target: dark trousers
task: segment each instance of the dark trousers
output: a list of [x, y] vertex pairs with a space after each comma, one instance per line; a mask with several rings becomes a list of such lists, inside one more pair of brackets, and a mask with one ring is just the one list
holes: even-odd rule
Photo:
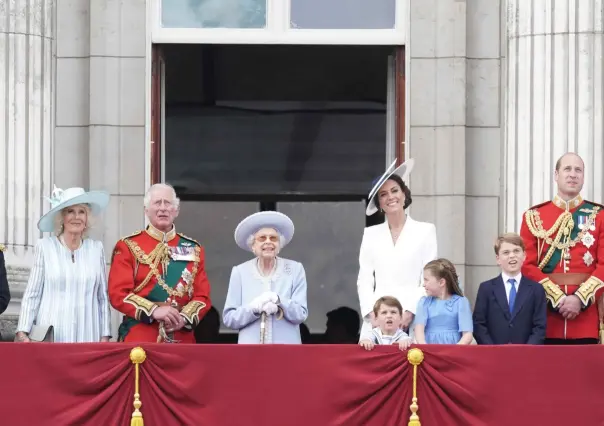
[[598, 344], [599, 340], [596, 338], [590, 338], [568, 339], [546, 338], [544, 343], [547, 345], [581, 345]]

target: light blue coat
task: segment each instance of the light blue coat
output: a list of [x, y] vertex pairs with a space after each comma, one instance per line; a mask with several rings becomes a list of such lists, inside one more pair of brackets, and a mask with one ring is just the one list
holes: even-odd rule
[[[270, 336], [266, 343], [285, 344], [301, 344], [299, 325], [308, 318], [307, 301], [307, 283], [304, 269], [302, 264], [292, 260], [281, 258], [277, 258], [276, 270], [270, 279], [270, 290], [278, 294], [280, 299], [280, 306], [283, 310], [283, 318], [278, 320], [275, 316], [270, 316], [267, 322], [267, 332]], [[257, 268], [257, 259], [255, 258], [234, 267], [231, 274], [227, 296], [223, 313], [224, 324], [229, 328], [239, 331], [238, 343], [251, 344], [260, 344], [260, 315], [256, 315], [249, 306], [250, 302], [264, 292], [269, 290]]]

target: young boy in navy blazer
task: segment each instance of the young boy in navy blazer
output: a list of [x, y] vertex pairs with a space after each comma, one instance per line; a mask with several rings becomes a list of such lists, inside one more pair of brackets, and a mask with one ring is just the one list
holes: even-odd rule
[[501, 269], [501, 275], [480, 284], [477, 296], [473, 315], [474, 329], [474, 336], [478, 344], [543, 344], [545, 337], [547, 303], [542, 285], [522, 276], [520, 271], [526, 256], [524, 243], [520, 236], [514, 233], [506, 233], [497, 238], [494, 246], [497, 262]]

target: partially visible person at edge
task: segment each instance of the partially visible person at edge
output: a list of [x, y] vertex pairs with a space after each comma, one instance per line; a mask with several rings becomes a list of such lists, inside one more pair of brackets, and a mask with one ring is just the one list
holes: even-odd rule
[[382, 296], [392, 296], [399, 300], [404, 309], [401, 328], [405, 331], [409, 330], [415, 314], [418, 301], [424, 295], [423, 286], [423, 269], [426, 264], [437, 257], [437, 247], [436, 230], [433, 224], [414, 220], [405, 211], [412, 203], [411, 192], [403, 180], [411, 173], [414, 163], [412, 158], [393, 170], [395, 162], [388, 169], [377, 181], [368, 196], [367, 217], [375, 214], [379, 209], [385, 216], [385, 223], [365, 228], [359, 253], [359, 271], [357, 284], [363, 323], [360, 335], [365, 335], [371, 332], [375, 315], [373, 311], [375, 302]]
[[[5, 246], [0, 243], [0, 314], [2, 314], [7, 308], [10, 301], [11, 297], [6, 271], [4, 254]], [[0, 333], [0, 341], [2, 341], [2, 336]]]
[[567, 153], [559, 158], [555, 166], [554, 179], [557, 185], [557, 193], [553, 199], [532, 207], [524, 213], [520, 233], [526, 247], [526, 259], [521, 271], [523, 275], [543, 285], [548, 303], [546, 334], [545, 344], [596, 344], [599, 340], [599, 314], [597, 304], [604, 290], [604, 206], [583, 199], [580, 194], [584, 181], [584, 162], [576, 153]]
[[119, 330], [119, 341], [136, 342], [195, 343], [193, 330], [211, 307], [210, 296], [210, 287], [205, 269], [204, 250], [197, 241], [176, 232], [174, 222], [179, 212], [179, 201], [173, 188], [166, 184], [155, 184], [148, 189], [144, 199], [144, 209], [150, 224], [145, 230], [137, 232], [118, 241], [113, 252], [112, 261], [109, 277], [109, 295], [112, 306], [124, 315]]
[[276, 211], [266, 211], [253, 214], [241, 221], [235, 230], [234, 237], [237, 245], [244, 250], [252, 253], [255, 257], [232, 268], [223, 314], [224, 325], [239, 332], [238, 344], [301, 344], [300, 325], [308, 318], [307, 297], [307, 284], [304, 266], [299, 262], [278, 256], [281, 250], [291, 242], [294, 234], [294, 224], [288, 216]]
[[21, 309], [16, 332], [16, 341], [30, 342], [29, 335], [34, 325], [43, 329], [47, 329], [52, 326], [54, 335], [53, 341], [62, 343], [109, 342], [111, 335], [110, 312], [107, 292], [106, 261], [102, 242], [88, 238], [93, 216], [97, 216], [107, 207], [110, 197], [108, 193], [100, 191], [85, 192], [83, 188], [70, 188], [63, 190], [55, 186], [50, 199], [51, 209], [38, 221], [38, 229], [43, 232], [50, 232], [54, 234], [38, 240], [34, 249], [34, 262], [30, 272], [28, 283], [21, 302]]

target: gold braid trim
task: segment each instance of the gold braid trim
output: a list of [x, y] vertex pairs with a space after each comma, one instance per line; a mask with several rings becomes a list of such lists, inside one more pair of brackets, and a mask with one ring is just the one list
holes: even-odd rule
[[184, 297], [192, 288], [195, 277], [200, 256], [200, 250], [199, 246], [195, 246], [195, 258], [191, 282], [185, 282], [185, 286], [180, 286], [180, 291], [177, 286], [173, 288], [167, 285], [159, 271], [158, 266], [161, 262], [164, 272], [171, 259], [169, 247], [163, 243], [158, 243], [154, 250], [150, 254], [146, 254], [137, 243], [131, 240], [123, 240], [140, 264], [147, 265], [150, 270], [148, 274], [141, 284], [134, 289], [134, 293], [140, 292], [154, 276], [159, 285], [172, 297]]
[[6, 249], [5, 245], [1, 244], [0, 245], [0, 252], [4, 252]]
[[152, 312], [159, 306], [152, 302], [147, 299], [132, 293], [124, 298], [124, 302], [130, 304], [134, 306], [136, 310], [135, 317], [136, 320], [140, 320], [141, 311], [143, 312], [149, 317], [151, 317]]
[[198, 315], [201, 310], [206, 307], [206, 303], [199, 301], [191, 301], [184, 306], [180, 313], [191, 325], [196, 326], [199, 321]]
[[[595, 218], [600, 208], [596, 205], [588, 217], [587, 222], [583, 228], [574, 239], [570, 240], [570, 235], [575, 225], [572, 215], [569, 211], [563, 212], [549, 230], [543, 229], [543, 223], [540, 217], [540, 213], [537, 209], [529, 210], [525, 213], [526, 223], [532, 235], [536, 238], [549, 245], [548, 251], [538, 266], [540, 270], [547, 264], [553, 255], [556, 249], [563, 251], [562, 255], [571, 248], [581, 241], [583, 237], [595, 221]], [[550, 237], [555, 233], [554, 240]], [[539, 258], [541, 253], [537, 253]]]
[[163, 243], [158, 243], [151, 253], [146, 254], [135, 241], [127, 239], [124, 242], [135, 257], [138, 263], [149, 266], [150, 270], [149, 272], [141, 284], [134, 289], [134, 293], [140, 292], [154, 276], [161, 278], [161, 274], [157, 268], [161, 261], [163, 267], [170, 260], [170, 254], [168, 246]]
[[549, 278], [545, 278], [539, 282], [543, 287], [545, 291], [546, 297], [551, 303], [553, 308], [557, 307], [560, 301], [565, 294], [560, 288], [557, 284], [553, 283]]
[[601, 280], [593, 276], [592, 276], [584, 282], [574, 294], [578, 296], [584, 306], [588, 305], [590, 301], [595, 301], [595, 295], [597, 290], [604, 287], [604, 282]]

